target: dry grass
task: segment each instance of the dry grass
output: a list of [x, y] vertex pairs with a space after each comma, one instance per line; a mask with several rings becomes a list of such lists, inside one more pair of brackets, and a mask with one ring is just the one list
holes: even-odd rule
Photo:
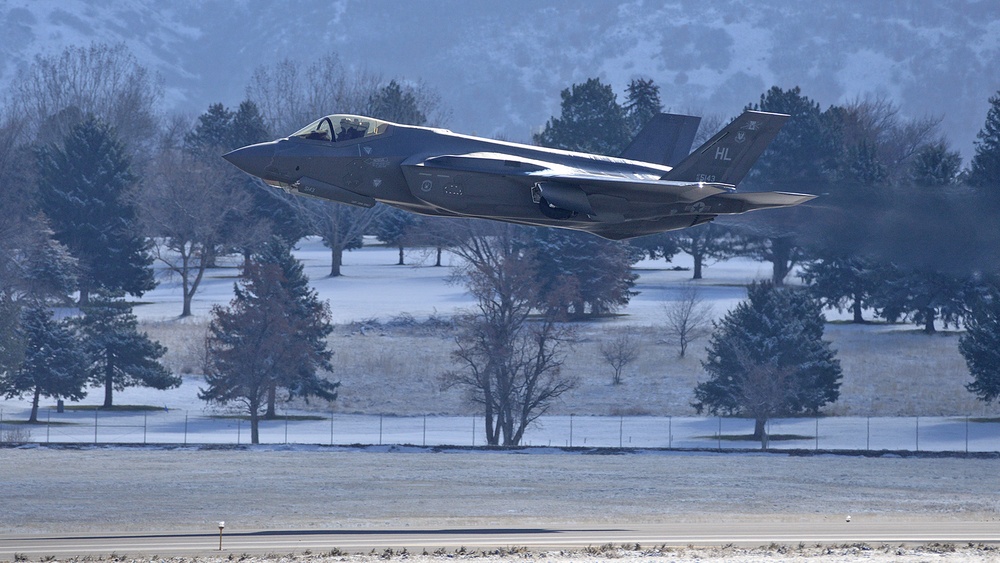
[[[844, 370], [840, 401], [824, 410], [831, 415], [871, 416], [961, 415], [996, 416], [998, 407], [983, 404], [963, 387], [972, 379], [957, 348], [959, 337], [952, 332], [928, 336], [904, 326], [830, 324], [825, 337], [831, 341]], [[456, 367], [451, 361], [453, 331], [443, 322], [430, 327], [403, 323], [375, 326], [356, 324], [337, 327], [329, 341], [335, 353], [335, 373], [330, 377], [342, 381], [336, 410], [348, 413], [412, 415], [429, 414], [470, 414], [478, 411], [458, 389], [441, 390], [439, 374]], [[567, 349], [563, 372], [578, 379], [578, 387], [563, 396], [553, 407], [550, 414], [607, 415], [658, 415], [691, 416], [692, 388], [706, 377], [701, 367], [706, 341], [695, 342], [684, 359], [678, 358], [676, 345], [665, 342], [664, 330], [652, 326], [636, 329], [640, 344], [639, 358], [624, 369], [622, 385], [612, 385], [613, 370], [601, 357], [598, 343], [623, 329], [611, 321], [577, 324], [575, 342]], [[170, 348], [163, 362], [177, 373], [198, 373], [202, 364], [204, 321], [189, 320], [145, 323], [143, 329]]]

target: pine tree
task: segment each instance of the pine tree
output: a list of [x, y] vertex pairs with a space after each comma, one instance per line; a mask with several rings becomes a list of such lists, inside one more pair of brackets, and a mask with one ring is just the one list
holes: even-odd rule
[[61, 147], [44, 147], [38, 151], [39, 173], [39, 206], [50, 221], [56, 240], [65, 245], [80, 264], [79, 290], [81, 304], [85, 304], [91, 291], [102, 289], [114, 292], [121, 291], [138, 297], [155, 286], [147, 241], [138, 232], [135, 208], [129, 200], [129, 194], [136, 180], [130, 169], [130, 160], [111, 127], [91, 117], [72, 128]]
[[329, 322], [330, 314], [328, 304], [320, 301], [316, 292], [310, 285], [301, 262], [292, 255], [290, 247], [278, 238], [273, 238], [257, 256], [258, 263], [269, 268], [277, 268], [280, 272], [280, 283], [289, 297], [291, 306], [286, 313], [298, 321], [299, 332], [293, 336], [296, 340], [311, 345], [313, 352], [294, 364], [279, 366], [272, 387], [269, 392], [265, 418], [274, 418], [278, 387], [284, 389], [288, 394], [289, 400], [298, 396], [307, 400], [311, 395], [330, 401], [336, 400], [338, 383], [331, 383], [317, 374], [318, 370], [332, 371], [332, 351], [328, 350], [326, 339], [333, 330]]
[[599, 316], [612, 312], [627, 304], [635, 293], [631, 290], [638, 276], [631, 271], [631, 265], [640, 257], [626, 244], [609, 241], [582, 232], [559, 229], [537, 229], [526, 243], [526, 249], [533, 255], [537, 265], [537, 289], [542, 300], [551, 309], [572, 317]]
[[[235, 287], [235, 297], [227, 307], [214, 306], [207, 341], [206, 387], [199, 390], [201, 400], [225, 404], [235, 402], [242, 405], [251, 419], [251, 443], [259, 443], [259, 420], [266, 410], [269, 395], [273, 389], [284, 388], [290, 398], [316, 396], [329, 400], [335, 400], [338, 383], [331, 383], [317, 376], [317, 369], [330, 369], [330, 353], [326, 348], [325, 336], [330, 332], [328, 306], [319, 301], [306, 284], [300, 265], [294, 264], [284, 257], [286, 248], [279, 263], [254, 261], [245, 267], [244, 274]], [[285, 271], [291, 272], [290, 278], [286, 278]]]
[[848, 307], [852, 312], [854, 323], [864, 323], [863, 310], [872, 307], [872, 302], [883, 280], [883, 270], [870, 260], [856, 256], [832, 255], [832, 256], [805, 263], [801, 277], [809, 287], [810, 293], [828, 307], [835, 307], [839, 312]]
[[55, 321], [50, 310], [42, 303], [36, 302], [26, 305], [21, 312], [18, 330], [20, 338], [23, 343], [22, 360], [18, 366], [5, 372], [0, 370], [0, 391], [10, 398], [31, 395], [32, 406], [29, 422], [37, 422], [40, 397], [76, 400], [82, 399], [87, 393], [84, 389], [87, 378], [82, 352], [73, 333], [65, 323]]
[[198, 122], [194, 129], [184, 136], [185, 147], [189, 152], [209, 157], [213, 155], [217, 157], [220, 150], [225, 151], [234, 149], [232, 122], [235, 114], [221, 103], [210, 104], [207, 111], [198, 117]]
[[421, 108], [421, 104], [414, 89], [401, 87], [396, 80], [391, 80], [389, 84], [376, 91], [369, 100], [367, 116], [407, 125], [426, 125], [427, 117]]
[[960, 339], [959, 349], [965, 360], [974, 381], [966, 385], [966, 388], [984, 402], [991, 402], [1000, 397], [1000, 291], [996, 287], [971, 307], [971, 311], [965, 322], [966, 332]]
[[992, 192], [992, 197], [1000, 198], [997, 193], [1000, 188], [1000, 91], [995, 95], [989, 98], [990, 107], [983, 128], [979, 131], [975, 145], [975, 154], [970, 163], [970, 169], [968, 177], [969, 184]]
[[540, 146], [613, 156], [620, 154], [631, 138], [624, 110], [618, 103], [611, 86], [602, 84], [598, 78], [587, 79], [584, 84], [575, 84], [561, 92], [561, 117], [550, 119], [542, 132], [534, 136], [534, 142]]
[[[828, 125], [817, 103], [802, 94], [798, 87], [787, 90], [773, 87], [761, 96], [759, 104], [749, 105], [747, 109], [789, 114], [790, 118], [750, 172], [742, 185], [747, 191], [768, 190], [814, 193], [825, 188], [827, 161], [832, 153]], [[755, 259], [772, 263], [772, 283], [781, 286], [791, 269], [805, 258], [800, 234], [803, 210], [792, 209], [755, 217], [741, 224], [744, 241], [740, 253]]]
[[404, 245], [407, 241], [410, 231], [417, 225], [417, 215], [394, 208], [389, 208], [375, 220], [373, 232], [380, 241], [388, 245], [398, 247], [398, 260], [397, 265], [404, 265]]
[[149, 387], [162, 390], [177, 387], [182, 382], [180, 377], [175, 376], [157, 361], [167, 352], [165, 347], [149, 339], [148, 335], [137, 331], [137, 317], [133, 314], [131, 305], [119, 298], [102, 292], [83, 309], [84, 316], [78, 320], [80, 331], [84, 339], [84, 347], [89, 360], [88, 375], [90, 383], [95, 387], [104, 387], [103, 408], [111, 408], [113, 404], [113, 392], [136, 386]]
[[942, 140], [922, 147], [915, 156], [911, 168], [911, 178], [914, 184], [921, 187], [943, 187], [953, 185], [959, 176], [961, 165], [961, 156], [959, 152], [949, 150], [946, 142]]
[[652, 79], [640, 79], [631, 80], [626, 91], [626, 100], [623, 105], [632, 135], [636, 134], [656, 115], [663, 111], [662, 103], [660, 97], [659, 88]]
[[748, 287], [748, 299], [740, 304], [715, 325], [703, 366], [711, 378], [695, 387], [695, 409], [700, 413], [704, 410], [717, 414], [749, 416], [755, 419], [754, 437], [766, 445], [765, 422], [771, 418], [808, 412], [815, 413], [823, 406], [839, 399], [841, 368], [828, 342], [822, 340], [825, 321], [820, 305], [803, 292], [774, 287], [771, 283], [759, 283]]

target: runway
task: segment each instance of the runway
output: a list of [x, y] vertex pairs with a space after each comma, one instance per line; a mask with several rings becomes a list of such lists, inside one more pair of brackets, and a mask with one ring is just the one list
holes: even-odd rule
[[775, 544], [793, 545], [892, 544], [1000, 544], [1000, 522], [868, 522], [856, 519], [852, 522], [821, 520], [806, 522], [714, 522], [627, 526], [610, 526], [606, 528], [479, 528], [419, 529], [311, 530], [266, 530], [246, 531], [224, 530], [220, 552], [218, 532], [78, 535], [0, 536], [0, 560], [14, 561], [15, 557], [39, 560], [51, 556], [57, 558], [110, 555], [147, 556], [255, 554], [266, 553], [329, 553], [333, 551], [361, 553], [405, 550], [413, 554], [438, 551], [453, 552], [463, 548], [469, 551], [522, 547], [537, 550], [578, 549], [606, 544], [674, 547], [722, 545], [730, 544], [747, 547]]

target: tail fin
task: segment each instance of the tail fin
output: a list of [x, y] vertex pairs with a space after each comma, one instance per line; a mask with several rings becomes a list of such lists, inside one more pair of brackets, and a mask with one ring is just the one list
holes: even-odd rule
[[744, 113], [664, 175], [661, 179], [666, 180], [693, 182], [707, 182], [736, 185], [741, 181], [778, 132], [789, 116], [788, 115], [753, 111], [745, 111]]
[[640, 131], [620, 156], [623, 158], [664, 165], [673, 166], [680, 162], [690, 153], [690, 149], [700, 123], [701, 117], [661, 113], [654, 116]]

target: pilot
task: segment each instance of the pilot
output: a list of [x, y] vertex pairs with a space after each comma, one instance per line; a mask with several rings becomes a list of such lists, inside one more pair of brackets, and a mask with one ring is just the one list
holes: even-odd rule
[[341, 131], [337, 137], [337, 141], [344, 141], [364, 137], [364, 128], [361, 123], [353, 120], [343, 119], [341, 121]]

